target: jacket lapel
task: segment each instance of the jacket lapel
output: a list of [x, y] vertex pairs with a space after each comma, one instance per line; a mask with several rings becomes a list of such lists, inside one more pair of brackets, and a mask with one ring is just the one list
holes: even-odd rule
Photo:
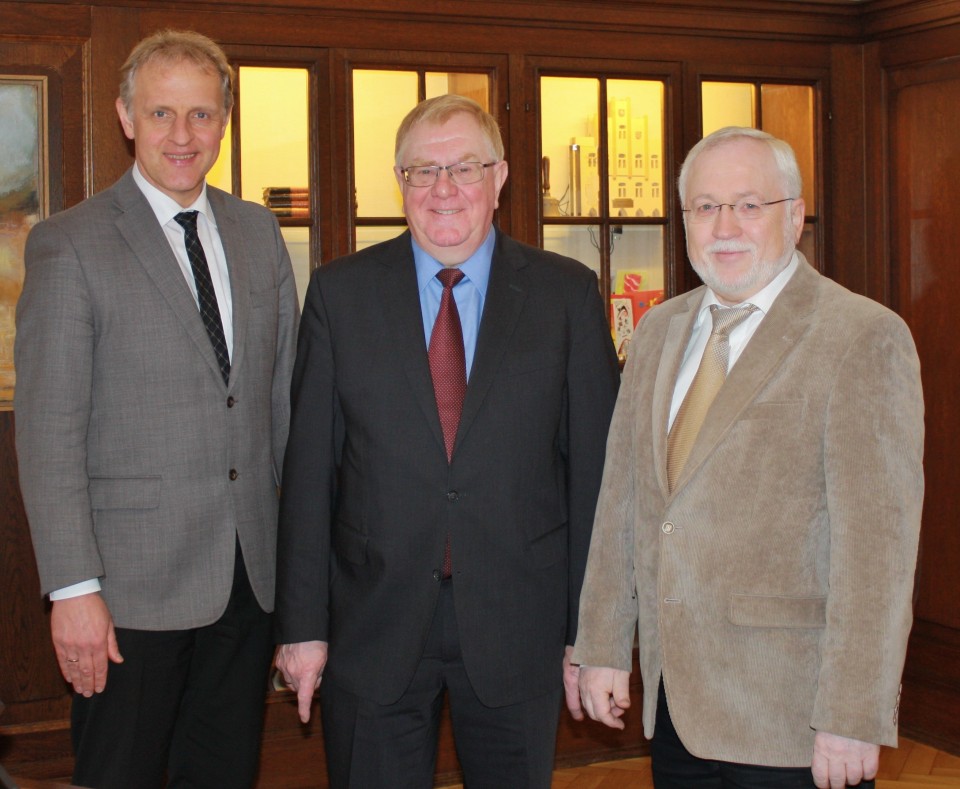
[[756, 398], [758, 393], [781, 366], [784, 358], [800, 341], [810, 325], [816, 300], [816, 280], [819, 276], [801, 255], [800, 266], [778, 297], [739, 358], [712, 404], [674, 491], [680, 489], [710, 455], [742, 413]]
[[116, 189], [116, 204], [120, 212], [116, 222], [117, 228], [152, 281], [177, 317], [218, 380], [223, 382], [217, 360], [196, 304], [168, 241], [152, 209], [133, 179], [131, 169], [118, 181]]
[[422, 412], [439, 447], [446, 452], [442, 429], [440, 424], [424, 335], [423, 321], [410, 233], [407, 231], [383, 247], [380, 258], [383, 274], [378, 281], [380, 306], [397, 358], [403, 360], [403, 367], [415, 400]]
[[253, 263], [247, 255], [248, 246], [244, 242], [244, 226], [237, 218], [229, 203], [220, 191], [208, 186], [207, 191], [208, 201], [216, 219], [218, 232], [224, 250], [229, 274], [232, 305], [233, 337], [233, 348], [229, 384], [231, 390], [243, 366], [250, 311], [250, 268]]
[[475, 352], [457, 435], [457, 446], [462, 441], [473, 422], [501, 364], [505, 352], [513, 335], [526, 298], [526, 288], [521, 281], [519, 272], [528, 264], [519, 252], [508, 248], [513, 243], [497, 231], [497, 241], [492, 258], [490, 275]]

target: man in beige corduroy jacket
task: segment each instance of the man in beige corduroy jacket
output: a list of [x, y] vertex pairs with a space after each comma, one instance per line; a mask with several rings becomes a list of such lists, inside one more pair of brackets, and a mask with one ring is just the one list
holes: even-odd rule
[[[644, 692], [643, 725], [651, 744], [655, 785], [663, 788], [810, 786], [872, 785], [881, 744], [896, 745], [899, 685], [911, 620], [911, 602], [922, 502], [923, 403], [918, 359], [909, 329], [895, 313], [822, 277], [795, 247], [805, 227], [800, 172], [789, 144], [753, 129], [727, 128], [702, 140], [689, 154], [678, 179], [690, 260], [705, 285], [648, 311], [635, 330], [608, 442], [606, 462], [582, 598], [575, 654], [584, 706], [591, 717], [617, 729], [629, 701], [628, 678], [636, 628]], [[708, 407], [682, 469], [668, 476], [669, 434], [696, 377], [711, 331], [713, 310], [746, 306], [748, 315], [727, 334], [726, 378]]]

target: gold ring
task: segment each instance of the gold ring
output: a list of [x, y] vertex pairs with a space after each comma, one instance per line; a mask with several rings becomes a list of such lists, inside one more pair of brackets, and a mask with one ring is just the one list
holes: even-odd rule
[[66, 659], [66, 662], [71, 663], [77, 663], [79, 662], [79, 658], [75, 658], [71, 659], [67, 658], [69, 659]]

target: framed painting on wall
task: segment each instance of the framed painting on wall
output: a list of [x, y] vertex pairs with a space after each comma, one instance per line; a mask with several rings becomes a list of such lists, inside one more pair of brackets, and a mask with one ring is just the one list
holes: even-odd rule
[[15, 330], [15, 309], [22, 287], [24, 271], [24, 248], [30, 228], [49, 214], [49, 185], [47, 76], [0, 74], [0, 132], [4, 153], [0, 158], [0, 410], [12, 409], [15, 380], [13, 357]]

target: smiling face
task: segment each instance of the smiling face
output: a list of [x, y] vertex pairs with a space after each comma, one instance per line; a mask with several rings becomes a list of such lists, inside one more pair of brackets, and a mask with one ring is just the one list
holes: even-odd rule
[[134, 87], [129, 109], [118, 98], [116, 106], [126, 136], [135, 142], [136, 158], [140, 171], [148, 181], [183, 207], [189, 206], [200, 194], [206, 174], [216, 161], [228, 118], [223, 106], [223, 92], [219, 78], [212, 69], [208, 71], [189, 60], [170, 61], [158, 58], [144, 64], [135, 74]]
[[[399, 166], [394, 169], [402, 193], [404, 210], [408, 226], [417, 244], [443, 265], [449, 266], [462, 264], [477, 250], [487, 235], [508, 170], [506, 162], [500, 161], [485, 170], [483, 179], [475, 183], [464, 185], [453, 184], [448, 172], [442, 172], [435, 183], [428, 187], [413, 187], [405, 182]], [[397, 157], [402, 166], [431, 165], [445, 166], [466, 161], [490, 162], [497, 158], [475, 119], [464, 113], [457, 113], [440, 124], [422, 122], [411, 128]]]
[[[695, 271], [723, 304], [733, 305], [745, 301], [768, 285], [788, 264], [803, 228], [804, 202], [799, 198], [768, 207], [759, 218], [739, 221], [730, 207], [722, 207], [716, 218], [700, 223], [685, 221], [688, 255]], [[793, 196], [785, 193], [784, 181], [770, 147], [759, 139], [733, 138], [704, 151], [693, 161], [686, 191], [686, 206], [704, 202], [731, 204], [743, 199], [763, 203]]]

